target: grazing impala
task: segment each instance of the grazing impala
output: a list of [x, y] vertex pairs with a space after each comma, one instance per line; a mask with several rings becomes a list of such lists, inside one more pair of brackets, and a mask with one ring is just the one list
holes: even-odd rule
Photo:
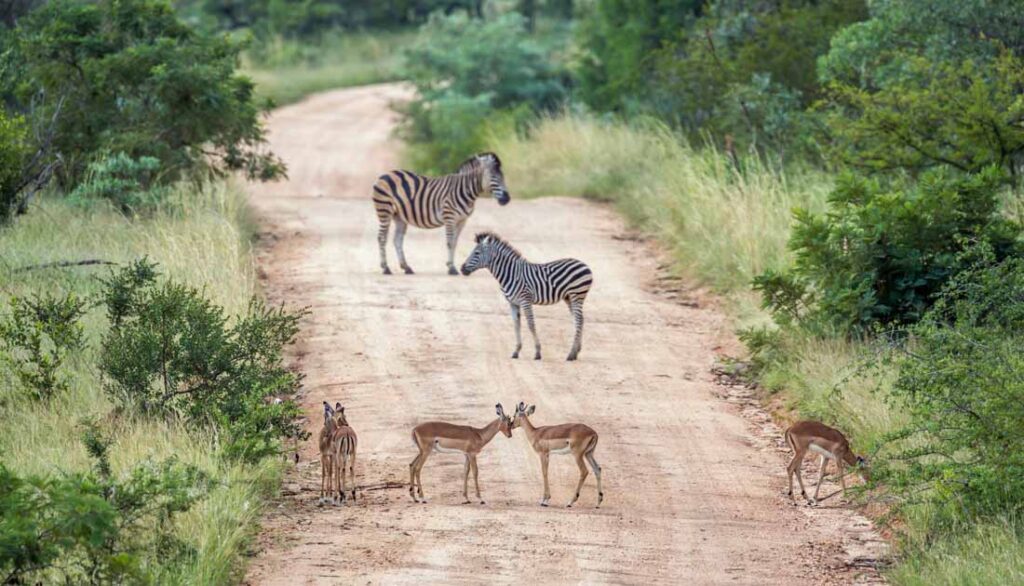
[[[418, 425], [412, 430], [412, 438], [419, 450], [418, 456], [410, 463], [410, 494], [415, 502], [427, 502], [424, 496], [421, 478], [421, 471], [431, 452], [464, 454], [465, 460], [463, 495], [465, 505], [470, 502], [468, 495], [468, 477], [472, 470], [476, 491], [476, 495], [481, 504], [485, 504], [481, 496], [478, 477], [477, 455], [494, 437], [499, 431], [507, 437], [511, 437], [511, 419], [505, 415], [501, 404], [496, 404], [497, 419], [482, 428], [478, 428], [441, 422], [429, 422]], [[416, 492], [418, 486], [418, 501]]]
[[[788, 428], [785, 433], [786, 442], [794, 452], [794, 456], [787, 468], [789, 487], [788, 494], [795, 503], [792, 481], [794, 474], [799, 482], [802, 497], [807, 498], [801, 475], [801, 465], [809, 451], [821, 456], [819, 476], [814, 496], [808, 499], [808, 504], [816, 505], [828, 459], [835, 460], [843, 493], [846, 491], [845, 476], [845, 465], [861, 468], [866, 465], [865, 459], [853, 453], [845, 436], [837, 430], [816, 421], [800, 421]], [[866, 473], [862, 472], [862, 476], [867, 478]]]
[[573, 500], [567, 506], [572, 507], [580, 497], [580, 491], [588, 474], [584, 460], [588, 461], [596, 477], [598, 494], [597, 508], [603, 500], [601, 469], [594, 457], [594, 453], [598, 440], [598, 434], [591, 428], [583, 424], [565, 424], [550, 426], [534, 427], [527, 417], [535, 412], [535, 405], [531, 405], [527, 410], [525, 403], [521, 402], [518, 406], [513, 420], [512, 429], [522, 427], [531, 445], [540, 458], [544, 485], [544, 493], [540, 505], [547, 507], [551, 497], [548, 479], [549, 455], [554, 454], [572, 454], [579, 469], [579, 480]]
[[335, 427], [332, 434], [332, 451], [335, 469], [335, 491], [338, 496], [337, 502], [343, 503], [345, 499], [346, 481], [346, 468], [352, 483], [351, 499], [356, 500], [356, 486], [354, 468], [356, 458], [357, 436], [353, 429], [348, 423], [344, 413], [344, 407], [337, 402], [335, 412]]

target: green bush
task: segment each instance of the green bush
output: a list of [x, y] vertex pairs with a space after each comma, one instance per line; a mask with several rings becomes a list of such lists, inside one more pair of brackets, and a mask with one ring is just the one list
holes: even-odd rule
[[1007, 51], [990, 62], [970, 60], [934, 63], [925, 57], [908, 57], [900, 62], [901, 75], [876, 91], [869, 91], [858, 85], [837, 82], [830, 85], [831, 108], [827, 121], [835, 140], [834, 155], [845, 165], [872, 170], [906, 169], [915, 172], [934, 166], [948, 166], [966, 172], [976, 172], [989, 165], [999, 165], [1019, 182], [1024, 160], [1024, 104], [1020, 89], [1024, 83], [1024, 60]]
[[74, 186], [85, 176], [88, 164], [107, 153], [123, 152], [132, 158], [152, 157], [161, 161], [161, 179], [170, 180], [203, 171], [244, 171], [249, 178], [271, 179], [283, 174], [283, 164], [264, 149], [265, 139], [260, 117], [264, 109], [254, 102], [252, 81], [235, 73], [242, 45], [223, 36], [199, 32], [180, 21], [166, 0], [101, 0], [97, 2], [58, 0], [46, 3], [20, 21], [14, 32], [19, 67], [13, 87], [2, 89], [23, 105], [35, 96], [46, 96], [33, 115], [48, 120], [63, 97], [53, 147], [63, 158], [60, 176], [66, 186]]
[[71, 294], [60, 296], [49, 294], [30, 299], [12, 298], [9, 316], [0, 316], [0, 358], [9, 362], [21, 386], [35, 399], [44, 399], [67, 388], [67, 379], [62, 368], [65, 361], [71, 356], [79, 352], [84, 346], [84, 331], [80, 321], [86, 312], [86, 302]]
[[198, 290], [169, 281], [158, 285], [154, 265], [143, 259], [114, 273], [108, 281], [105, 296], [112, 326], [102, 343], [100, 367], [106, 379], [106, 391], [122, 404], [147, 413], [177, 413], [195, 426], [215, 425], [225, 433], [224, 449], [227, 454], [253, 463], [279, 451], [281, 437], [304, 437], [297, 420], [302, 411], [290, 398], [299, 389], [300, 376], [283, 367], [282, 348], [293, 340], [301, 314], [266, 308], [260, 301], [252, 300], [246, 313], [230, 323], [223, 309], [206, 300]]
[[999, 260], [1020, 252], [1020, 226], [1000, 216], [999, 195], [1005, 177], [999, 169], [990, 167], [977, 174], [959, 175], [943, 168], [927, 172], [914, 187], [885, 186], [878, 181], [842, 176], [829, 200], [830, 211], [821, 217], [798, 209], [790, 246], [797, 260], [787, 273], [767, 272], [755, 279], [755, 288], [762, 292], [765, 305], [782, 322], [797, 320], [818, 327], [846, 332], [865, 331], [878, 324], [908, 324], [921, 318], [948, 280], [964, 269], [962, 251], [976, 244], [988, 244]]
[[550, 110], [559, 106], [566, 95], [565, 72], [548, 57], [543, 46], [527, 35], [523, 17], [515, 13], [507, 13], [490, 20], [472, 19], [462, 12], [447, 16], [433, 14], [406, 56], [406, 71], [417, 90], [417, 97], [402, 109], [404, 117], [403, 136], [418, 150], [415, 163], [428, 170], [450, 172], [469, 155], [484, 150], [488, 127], [512, 121], [521, 123], [534, 111]]
[[161, 166], [159, 160], [153, 157], [142, 157], [134, 159], [122, 152], [111, 156], [102, 158], [90, 164], [86, 178], [68, 195], [72, 200], [83, 204], [98, 200], [108, 200], [123, 212], [128, 213], [159, 203], [167, 191], [165, 187], [153, 185]]
[[23, 118], [8, 115], [0, 106], [0, 224], [5, 223], [15, 211], [18, 205], [18, 197], [22, 188], [24, 162], [28, 155], [27, 133]]
[[194, 554], [188, 547], [173, 535], [173, 523], [178, 515], [187, 511], [207, 494], [212, 483], [201, 471], [172, 459], [138, 466], [122, 477], [113, 475], [108, 459], [109, 442], [94, 425], [87, 425], [84, 440], [94, 463], [94, 471], [48, 478], [17, 476], [0, 463], [0, 579], [6, 584], [34, 583], [103, 584], [143, 584], [152, 582], [151, 565]]
[[964, 262], [972, 262], [971, 268], [962, 271], [951, 280], [938, 301], [919, 323], [912, 327], [906, 349], [897, 356], [899, 374], [892, 391], [910, 419], [905, 428], [892, 436], [880, 462], [880, 476], [906, 505], [924, 502], [932, 504], [938, 521], [1018, 514], [1024, 501], [1024, 428], [1019, 424], [1024, 416], [1024, 264], [1024, 258], [1011, 258], [999, 263], [990, 247], [982, 247], [983, 253], [966, 254]]

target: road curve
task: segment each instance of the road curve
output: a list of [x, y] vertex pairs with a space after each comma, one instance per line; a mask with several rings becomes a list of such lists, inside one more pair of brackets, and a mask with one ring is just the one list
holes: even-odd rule
[[[611, 208], [572, 198], [514, 199], [506, 208], [482, 200], [459, 245], [457, 263], [467, 256], [476, 230], [495, 229], [535, 262], [574, 255], [592, 266], [596, 283], [585, 304], [586, 330], [579, 362], [564, 362], [572, 337], [571, 318], [563, 305], [536, 308], [545, 360], [510, 359], [514, 339], [508, 311], [494, 280], [484, 271], [467, 278], [446, 275], [443, 232], [410, 230], [405, 249], [417, 275], [380, 275], [370, 187], [378, 174], [399, 164], [389, 103], [409, 97], [406, 86], [391, 84], [328, 92], [276, 111], [269, 122], [271, 147], [288, 162], [290, 181], [250, 187], [260, 222], [259, 271], [270, 300], [312, 309], [290, 358], [308, 375], [302, 400], [314, 437], [299, 449], [302, 460], [285, 481], [286, 493], [267, 513], [245, 581], [249, 584], [553, 583], [740, 584], [852, 583], [879, 579], [849, 561], [875, 537], [868, 523], [833, 500], [818, 510], [790, 506], [782, 496], [785, 458], [772, 427], [757, 410], [729, 398], [709, 373], [721, 344], [731, 344], [726, 319], [699, 295], [660, 282], [653, 246], [631, 237]], [[534, 424], [584, 421], [601, 434], [596, 456], [604, 470], [605, 505], [595, 510], [596, 489], [591, 475], [577, 508], [565, 509], [578, 474], [571, 458], [551, 458], [552, 508], [540, 508], [541, 478], [538, 460], [519, 431], [510, 440], [498, 435], [478, 459], [486, 505], [460, 505], [463, 462], [457, 455], [433, 455], [422, 473], [429, 504], [414, 504], [402, 486], [415, 451], [408, 432], [417, 422], [438, 419], [481, 426], [493, 419], [495, 402], [510, 407], [520, 400], [537, 405]], [[357, 473], [364, 490], [355, 506], [318, 508], [319, 464], [315, 441], [321, 401], [342, 402], [359, 438]]]

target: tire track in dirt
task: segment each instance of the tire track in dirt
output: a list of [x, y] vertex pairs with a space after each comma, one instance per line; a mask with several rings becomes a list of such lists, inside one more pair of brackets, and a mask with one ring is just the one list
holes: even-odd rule
[[[647, 243], [625, 238], [623, 222], [608, 208], [570, 197], [517, 201], [502, 209], [491, 201], [481, 201], [460, 243], [458, 262], [470, 251], [473, 232], [493, 228], [535, 261], [577, 256], [594, 268], [595, 286], [585, 305], [587, 322], [580, 362], [563, 362], [573, 336], [570, 316], [562, 305], [537, 308], [538, 327], [546, 358], [542, 362], [509, 359], [514, 339], [506, 305], [493, 279], [484, 272], [469, 278], [447, 276], [442, 232], [409, 230], [405, 250], [418, 275], [384, 277], [377, 269], [376, 223], [369, 192], [376, 175], [397, 165], [398, 146], [389, 135], [396, 121], [387, 104], [409, 97], [406, 86], [389, 84], [329, 92], [277, 111], [270, 122], [272, 148], [289, 162], [290, 181], [250, 189], [263, 227], [259, 269], [270, 300], [312, 309], [291, 359], [308, 374], [302, 401], [315, 434], [322, 400], [341, 401], [361, 440], [356, 473], [365, 490], [355, 506], [318, 508], [319, 465], [314, 438], [300, 449], [302, 461], [286, 478], [286, 494], [267, 514], [246, 583], [259, 584], [558, 582], [745, 584], [841, 583], [877, 581], [877, 574], [846, 565], [857, 550], [877, 551], [877, 537], [863, 519], [836, 504], [813, 511], [788, 505], [782, 497], [785, 461], [771, 424], [743, 417], [740, 406], [722, 398], [710, 372], [720, 345], [731, 343], [725, 318], [702, 301], [684, 304], [650, 291], [658, 274], [656, 251]], [[413, 504], [404, 488], [383, 488], [383, 483], [403, 484], [415, 451], [408, 432], [416, 423], [435, 418], [480, 426], [491, 420], [495, 402], [509, 407], [520, 400], [537, 404], [536, 425], [581, 420], [602, 435], [596, 455], [605, 472], [605, 506], [595, 510], [596, 489], [590, 477], [577, 508], [540, 508], [541, 476], [537, 459], [519, 431], [510, 440], [498, 435], [480, 456], [480, 479], [487, 505], [459, 505], [463, 460], [453, 455], [433, 455], [422, 473], [430, 505]], [[551, 465], [552, 504], [565, 506], [575, 485], [577, 470], [571, 458], [558, 458]]]

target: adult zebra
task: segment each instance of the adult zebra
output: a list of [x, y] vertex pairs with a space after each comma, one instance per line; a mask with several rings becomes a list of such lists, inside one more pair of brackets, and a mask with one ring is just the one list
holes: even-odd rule
[[525, 314], [528, 326], [535, 342], [535, 359], [541, 359], [541, 348], [535, 327], [532, 305], [548, 305], [563, 301], [569, 306], [575, 327], [575, 338], [567, 360], [576, 360], [581, 347], [583, 324], [582, 306], [593, 282], [592, 272], [586, 264], [579, 260], [568, 258], [545, 263], [532, 263], [526, 260], [519, 251], [493, 232], [483, 232], [476, 235], [476, 246], [461, 268], [462, 273], [467, 276], [481, 268], [487, 268], [498, 281], [504, 295], [509, 302], [516, 333], [516, 348], [511, 358], [518, 358], [522, 346], [520, 312]]
[[488, 152], [475, 155], [460, 165], [456, 173], [434, 178], [427, 177], [403, 170], [396, 170], [380, 176], [373, 189], [373, 199], [379, 222], [380, 267], [385, 275], [391, 274], [386, 257], [386, 241], [391, 222], [396, 222], [394, 244], [400, 265], [407, 275], [414, 272], [405, 259], [403, 244], [407, 225], [428, 229], [444, 226], [448, 250], [448, 272], [452, 275], [458, 274], [454, 264], [454, 254], [459, 235], [474, 208], [477, 197], [489, 191], [500, 205], [506, 205], [511, 198], [504, 181], [500, 159], [493, 153]]

